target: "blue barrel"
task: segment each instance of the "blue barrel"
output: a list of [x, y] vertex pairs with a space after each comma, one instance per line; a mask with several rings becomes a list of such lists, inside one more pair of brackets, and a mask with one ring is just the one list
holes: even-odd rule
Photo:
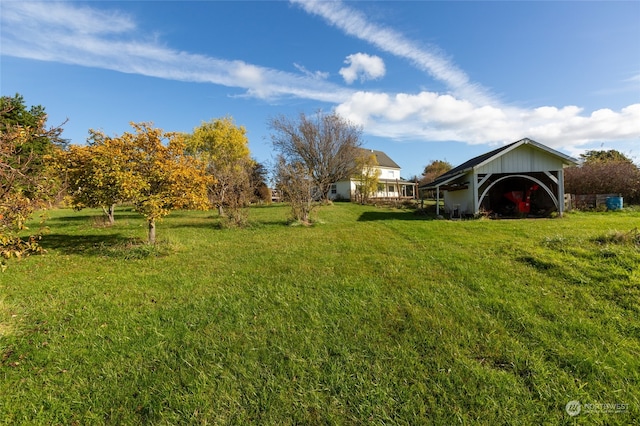
[[623, 208], [623, 197], [607, 197], [606, 202], [606, 206], [608, 210], [619, 210]]

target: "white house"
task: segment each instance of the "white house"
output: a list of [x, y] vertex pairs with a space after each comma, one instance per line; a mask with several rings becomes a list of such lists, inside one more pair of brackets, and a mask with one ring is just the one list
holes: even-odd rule
[[[412, 182], [406, 181], [401, 178], [401, 167], [386, 154], [382, 151], [362, 149], [366, 153], [370, 153], [376, 156], [377, 166], [375, 166], [380, 172], [378, 179], [378, 186], [377, 190], [370, 198], [386, 199], [415, 198], [416, 194], [416, 184]], [[353, 178], [337, 182], [332, 185], [330, 189], [329, 196], [330, 200], [351, 200], [355, 199], [357, 181]]]
[[445, 213], [452, 217], [477, 214], [483, 211], [499, 215], [545, 215], [552, 211], [557, 211], [561, 216], [564, 209], [564, 168], [577, 164], [576, 160], [568, 156], [530, 139], [526, 138], [474, 158], [445, 173], [432, 182], [421, 186], [420, 190], [435, 190], [437, 198], [437, 214], [440, 215], [439, 196], [443, 192]]

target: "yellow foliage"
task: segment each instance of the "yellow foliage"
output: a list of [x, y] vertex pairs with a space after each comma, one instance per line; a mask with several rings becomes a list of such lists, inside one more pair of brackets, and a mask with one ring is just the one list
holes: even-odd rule
[[248, 158], [250, 154], [248, 146], [248, 140], [246, 136], [246, 129], [242, 126], [236, 126], [232, 117], [223, 117], [225, 118], [214, 119], [208, 122], [204, 122], [198, 127], [194, 129], [193, 134], [189, 135], [186, 140], [187, 152], [194, 155], [207, 163], [213, 164], [217, 167], [221, 167], [233, 164], [240, 160]]
[[356, 164], [358, 172], [355, 177], [356, 183], [356, 195], [360, 202], [366, 202], [372, 194], [376, 191], [379, 177], [381, 172], [378, 167], [378, 163], [375, 154], [367, 154], [365, 150], [362, 156], [356, 157]]
[[89, 146], [73, 146], [66, 152], [60, 154], [57, 160], [60, 169], [67, 177], [73, 202], [76, 207], [104, 207], [123, 202], [132, 202], [137, 211], [144, 215], [148, 221], [152, 222], [168, 214], [174, 209], [185, 208], [205, 209], [208, 205], [207, 186], [212, 180], [205, 173], [205, 164], [199, 159], [185, 156], [185, 143], [183, 135], [164, 131], [153, 127], [151, 123], [131, 123], [134, 132], [125, 132], [122, 136], [109, 137], [98, 131], [91, 131]]
[[125, 133], [121, 138], [126, 145], [134, 148], [130, 163], [134, 164], [134, 172], [138, 182], [132, 185], [132, 189], [136, 194], [133, 200], [136, 209], [150, 221], [162, 218], [174, 209], [186, 208], [203, 209], [207, 207], [207, 185], [210, 179], [205, 175], [203, 162], [197, 159], [186, 158], [184, 153], [185, 145], [183, 136], [177, 133], [167, 132], [152, 127], [151, 123], [131, 123], [136, 133]]
[[226, 117], [204, 122], [185, 138], [186, 152], [203, 162], [206, 168], [206, 172], [209, 176], [208, 187], [208, 195], [212, 204], [218, 206], [220, 213], [223, 206], [229, 203], [230, 192], [240, 190], [242, 182], [246, 179], [249, 168], [253, 163], [250, 154], [245, 127], [235, 125], [232, 117]]

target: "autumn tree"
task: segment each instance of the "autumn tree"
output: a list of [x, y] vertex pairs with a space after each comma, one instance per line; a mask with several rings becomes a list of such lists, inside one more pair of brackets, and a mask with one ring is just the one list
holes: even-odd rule
[[313, 116], [309, 117], [302, 112], [298, 118], [290, 118], [282, 115], [269, 120], [269, 126], [273, 132], [271, 136], [273, 145], [285, 162], [294, 169], [301, 167], [308, 173], [305, 177], [310, 178], [319, 191], [321, 198], [327, 201], [331, 185], [336, 182], [350, 178], [356, 171], [355, 159], [359, 156], [359, 149], [362, 144], [361, 137], [362, 129], [334, 113], [326, 115], [319, 111]]
[[78, 207], [85, 205], [108, 207], [119, 202], [131, 202], [134, 208], [146, 218], [148, 226], [148, 240], [151, 245], [156, 242], [156, 223], [173, 210], [183, 208], [207, 208], [207, 186], [209, 179], [204, 172], [204, 165], [201, 161], [185, 155], [185, 145], [183, 135], [164, 131], [153, 127], [151, 123], [131, 123], [134, 132], [126, 132], [120, 136], [110, 137], [96, 131], [91, 131], [90, 144], [86, 147], [72, 147], [69, 152], [62, 156], [65, 169], [69, 174], [70, 192]]
[[47, 117], [42, 107], [32, 107], [28, 111], [20, 94], [13, 98], [3, 96], [0, 100], [0, 254], [3, 258], [18, 257], [41, 250], [38, 244], [39, 234], [32, 235], [26, 242], [19, 237], [18, 232], [25, 229], [25, 224], [55, 189], [57, 183], [49, 169], [47, 159], [63, 141], [60, 137], [62, 130], [62, 126], [46, 129]]
[[629, 163], [633, 163], [633, 161], [622, 153], [616, 150], [589, 150], [584, 153], [580, 155], [580, 159], [584, 164], [597, 163], [620, 162]]
[[356, 159], [356, 165], [357, 171], [354, 177], [356, 184], [356, 199], [363, 204], [367, 202], [377, 189], [379, 176], [381, 172], [378, 167], [378, 163], [375, 155], [369, 151], [363, 150], [360, 155]]
[[576, 194], [606, 194], [613, 193], [620, 194], [630, 203], [640, 203], [640, 168], [634, 164], [632, 160], [615, 150], [607, 151], [589, 151], [581, 155], [581, 164], [576, 166], [565, 169], [565, 192]]
[[57, 148], [63, 148], [68, 145], [68, 140], [61, 137], [64, 123], [54, 127], [46, 129], [46, 124], [48, 117], [44, 107], [40, 105], [33, 106], [27, 108], [23, 96], [17, 93], [14, 97], [2, 96], [0, 99], [0, 132], [5, 133], [10, 132], [18, 128], [25, 130], [29, 129], [30, 133], [28, 138], [22, 141], [17, 153], [24, 156], [33, 153], [33, 156], [29, 171], [33, 174], [38, 173], [37, 168], [43, 168], [45, 165], [45, 159], [47, 155], [51, 155]]
[[241, 213], [237, 210], [246, 207], [251, 198], [252, 189], [250, 176], [254, 161], [250, 158], [246, 129], [242, 126], [236, 126], [232, 117], [225, 117], [205, 122], [195, 129], [192, 134], [186, 136], [186, 147], [189, 154], [204, 162], [207, 172], [212, 178], [208, 187], [208, 195], [210, 203], [217, 208], [222, 217], [225, 213], [225, 208], [235, 209], [231, 214], [231, 219], [243, 217]]
[[434, 181], [436, 178], [452, 169], [452, 166], [449, 162], [441, 160], [433, 160], [425, 167], [423, 172], [421, 181], [426, 184]]
[[87, 146], [71, 146], [68, 150], [60, 151], [56, 157], [56, 164], [67, 185], [67, 193], [71, 197], [73, 208], [80, 209], [86, 207], [97, 207], [102, 208], [111, 225], [115, 222], [114, 209], [117, 204], [134, 200], [138, 196], [145, 183], [136, 166], [132, 161], [137, 155], [134, 145], [121, 138], [109, 138], [102, 131], [89, 130], [90, 135]]
[[206, 209], [208, 205], [206, 193], [208, 184], [210, 180], [205, 173], [204, 165], [201, 161], [185, 155], [186, 146], [182, 135], [177, 133], [165, 132], [160, 129], [153, 128], [151, 123], [131, 123], [136, 133], [124, 133], [121, 137], [124, 143], [133, 147], [131, 162], [137, 173], [142, 179], [142, 186], [136, 193], [133, 203], [136, 210], [145, 216], [148, 224], [148, 237], [149, 243], [155, 243], [156, 231], [156, 221], [160, 220], [173, 210], [185, 208]]

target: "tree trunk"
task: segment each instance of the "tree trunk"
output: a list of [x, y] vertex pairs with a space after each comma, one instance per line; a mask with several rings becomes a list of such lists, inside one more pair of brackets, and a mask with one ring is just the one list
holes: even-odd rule
[[112, 204], [107, 207], [102, 207], [103, 212], [104, 212], [108, 219], [110, 225], [113, 225], [115, 222], [114, 214], [115, 208], [115, 204]]
[[148, 220], [148, 243], [151, 244], [155, 244], [156, 240], [156, 232], [155, 219], [152, 219]]
[[326, 204], [330, 201], [329, 197], [329, 194], [331, 186], [331, 184], [327, 185], [321, 187], [321, 201], [324, 203], [322, 204]]
[[224, 210], [222, 204], [218, 204], [217, 206], [218, 212], [220, 217], [224, 216]]

